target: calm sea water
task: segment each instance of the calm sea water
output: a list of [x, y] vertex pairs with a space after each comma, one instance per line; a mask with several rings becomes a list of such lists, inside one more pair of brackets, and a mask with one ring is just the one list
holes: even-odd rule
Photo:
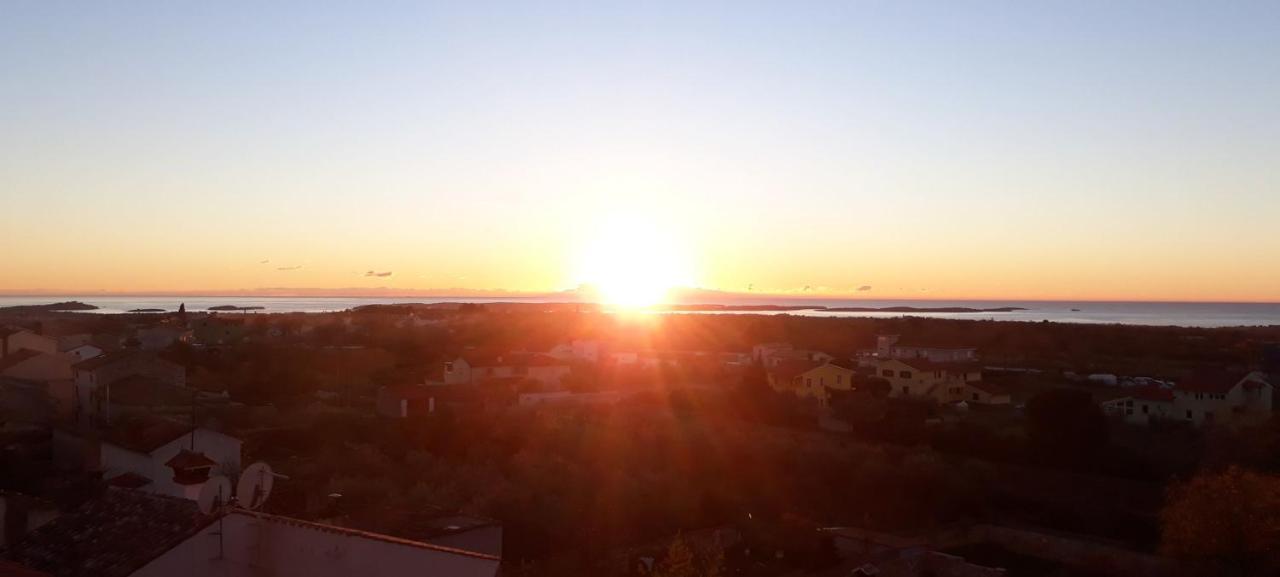
[[[1003, 313], [929, 313], [789, 311], [785, 314], [816, 316], [879, 317], [918, 316], [940, 318], [1106, 324], [1169, 325], [1207, 327], [1280, 325], [1280, 303], [1199, 303], [1125, 302], [876, 300], [848, 299], [838, 300], [779, 298], [744, 299], [736, 298], [730, 302], [708, 304], [759, 304], [838, 307], [849, 306], [882, 308], [895, 306], [992, 308], [1021, 307], [1028, 310]], [[157, 296], [0, 296], [0, 307], [76, 300], [100, 307], [95, 313], [120, 313], [135, 309], [161, 309], [174, 312], [182, 302], [191, 311], [202, 311], [217, 305], [262, 306], [264, 312], [333, 312], [370, 304], [447, 302], [554, 302], [564, 297], [485, 298], [407, 297], [403, 298], [361, 297], [179, 297]], [[749, 314], [783, 314], [775, 312], [753, 312]]]

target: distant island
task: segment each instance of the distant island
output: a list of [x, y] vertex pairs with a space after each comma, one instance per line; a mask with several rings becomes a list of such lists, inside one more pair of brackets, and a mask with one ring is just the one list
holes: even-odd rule
[[139, 308], [135, 309], [131, 309], [127, 312], [134, 313], [159, 313], [166, 312], [166, 309], [156, 308]]
[[837, 312], [889, 312], [912, 313], [974, 313], [997, 312], [1011, 312], [1029, 310], [1022, 307], [971, 308], [967, 307], [928, 307], [895, 306], [878, 308], [872, 307], [841, 307], [823, 308], [822, 310]]
[[219, 305], [210, 307], [206, 310], [215, 311], [240, 311], [263, 310], [266, 308], [262, 306], [247, 306], [225, 305]]
[[0, 312], [11, 313], [55, 312], [84, 311], [96, 310], [100, 307], [77, 301], [67, 301], [55, 303], [39, 305], [24, 305], [5, 307], [0, 307]]

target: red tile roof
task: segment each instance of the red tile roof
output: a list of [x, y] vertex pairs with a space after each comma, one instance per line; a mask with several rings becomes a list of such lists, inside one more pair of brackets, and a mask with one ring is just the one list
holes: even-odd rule
[[178, 438], [191, 433], [194, 427], [186, 424], [158, 417], [138, 417], [120, 422], [103, 432], [103, 440], [126, 449], [147, 454]]
[[176, 455], [166, 462], [165, 465], [174, 469], [212, 468], [218, 464], [203, 453], [183, 449]]
[[21, 363], [36, 357], [40, 356], [45, 353], [28, 349], [21, 349], [0, 359], [0, 371], [6, 370]]
[[126, 472], [106, 480], [107, 484], [114, 487], [118, 487], [126, 489], [137, 489], [151, 483], [151, 480], [143, 476], [133, 472]]
[[788, 382], [795, 377], [823, 364], [822, 362], [803, 360], [787, 360], [780, 363], [777, 366], [769, 368], [767, 372], [777, 380], [784, 382]]
[[162, 496], [109, 487], [101, 498], [92, 500], [76, 510], [62, 515], [28, 534], [5, 550], [4, 556], [25, 566], [60, 577], [91, 575], [98, 577], [126, 577], [208, 526], [216, 518], [200, 514], [194, 500]]
[[1187, 378], [1177, 382], [1176, 389], [1184, 391], [1198, 393], [1223, 394], [1227, 393], [1243, 380], [1252, 374], [1244, 371], [1202, 370], [1193, 373]]

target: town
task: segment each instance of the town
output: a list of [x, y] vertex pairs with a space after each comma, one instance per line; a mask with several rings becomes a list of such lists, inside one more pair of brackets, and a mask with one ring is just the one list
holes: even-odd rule
[[[1215, 329], [900, 318], [830, 318], [777, 314], [616, 313], [583, 304], [438, 304], [371, 305], [334, 313], [178, 311], [108, 315], [36, 308], [0, 311], [0, 510], [4, 510], [0, 574], [69, 576], [310, 574], [839, 576], [862, 575], [1194, 575], [1224, 566], [1259, 575], [1276, 569], [1280, 434], [1272, 385], [1280, 380], [1280, 327]], [[1224, 542], [1221, 533], [1253, 536]]]

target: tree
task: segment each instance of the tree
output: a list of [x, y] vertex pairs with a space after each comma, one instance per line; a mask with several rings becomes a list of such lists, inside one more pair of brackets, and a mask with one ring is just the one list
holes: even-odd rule
[[1027, 404], [1026, 428], [1033, 448], [1041, 460], [1054, 459], [1064, 460], [1069, 464], [1078, 465], [1096, 460], [1109, 441], [1106, 417], [1088, 392], [1064, 388], [1043, 392], [1032, 397]]
[[724, 551], [717, 547], [702, 551], [700, 555], [681, 534], [677, 534], [668, 547], [667, 552], [656, 564], [652, 573], [652, 577], [722, 577], [724, 573]]
[[1166, 554], [1226, 569], [1237, 576], [1269, 574], [1280, 568], [1280, 499], [1280, 477], [1257, 473], [1233, 466], [1219, 473], [1201, 473], [1186, 482], [1172, 485], [1168, 491], [1165, 506], [1160, 515], [1162, 548]]

